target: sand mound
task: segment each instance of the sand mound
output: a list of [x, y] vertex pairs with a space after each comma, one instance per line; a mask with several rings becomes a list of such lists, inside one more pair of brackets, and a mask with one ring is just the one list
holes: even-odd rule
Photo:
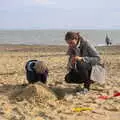
[[35, 84], [31, 84], [21, 89], [15, 89], [13, 93], [11, 94], [10, 98], [13, 100], [21, 101], [26, 100], [30, 102], [44, 102], [50, 100], [56, 100], [57, 98], [56, 94], [49, 88], [45, 85], [41, 83], [37, 83]]

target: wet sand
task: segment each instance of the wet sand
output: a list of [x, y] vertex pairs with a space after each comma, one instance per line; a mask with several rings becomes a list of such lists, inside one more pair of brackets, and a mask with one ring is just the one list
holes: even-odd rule
[[[66, 73], [66, 66], [68, 58], [65, 53], [66, 49], [66, 46], [48, 46], [30, 45], [32, 46], [24, 45], [0, 45], [0, 63], [1, 67], [0, 72], [0, 119], [3, 120], [99, 120], [97, 119], [106, 120], [120, 120], [120, 96], [110, 98], [105, 100], [98, 97], [102, 95], [107, 96], [113, 96], [114, 93], [120, 92], [120, 46], [98, 47], [97, 48], [105, 64], [106, 71], [106, 82], [103, 86], [96, 83], [91, 86], [91, 90], [86, 94], [76, 94], [76, 88], [79, 85], [73, 84], [68, 84], [64, 82], [64, 77]], [[28, 86], [22, 85], [27, 83], [25, 73], [24, 67], [26, 62], [31, 59], [36, 59], [45, 61], [48, 65], [49, 71], [49, 75], [47, 85], [51, 90], [50, 90], [43, 86], [39, 84], [31, 85], [26, 85]], [[90, 108], [93, 110], [77, 111], [73, 111], [73, 108]]]

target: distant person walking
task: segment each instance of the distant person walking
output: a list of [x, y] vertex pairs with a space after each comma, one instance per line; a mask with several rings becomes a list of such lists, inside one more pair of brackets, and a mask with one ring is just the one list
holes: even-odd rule
[[105, 40], [106, 45], [108, 46], [112, 45], [111, 39], [107, 36], [109, 35], [106, 35]]

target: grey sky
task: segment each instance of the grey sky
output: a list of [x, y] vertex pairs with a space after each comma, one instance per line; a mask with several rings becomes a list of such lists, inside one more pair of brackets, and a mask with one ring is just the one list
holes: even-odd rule
[[0, 0], [0, 29], [50, 29], [79, 29], [91, 29], [89, 28], [96, 29], [120, 29], [120, 1], [118, 0]]

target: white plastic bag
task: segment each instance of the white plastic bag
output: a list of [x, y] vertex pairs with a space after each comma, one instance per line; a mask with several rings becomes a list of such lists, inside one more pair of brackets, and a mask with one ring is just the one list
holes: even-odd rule
[[104, 84], [105, 82], [105, 68], [100, 65], [94, 65], [93, 67], [92, 65], [91, 77], [90, 75], [91, 80], [95, 81], [101, 84]]

